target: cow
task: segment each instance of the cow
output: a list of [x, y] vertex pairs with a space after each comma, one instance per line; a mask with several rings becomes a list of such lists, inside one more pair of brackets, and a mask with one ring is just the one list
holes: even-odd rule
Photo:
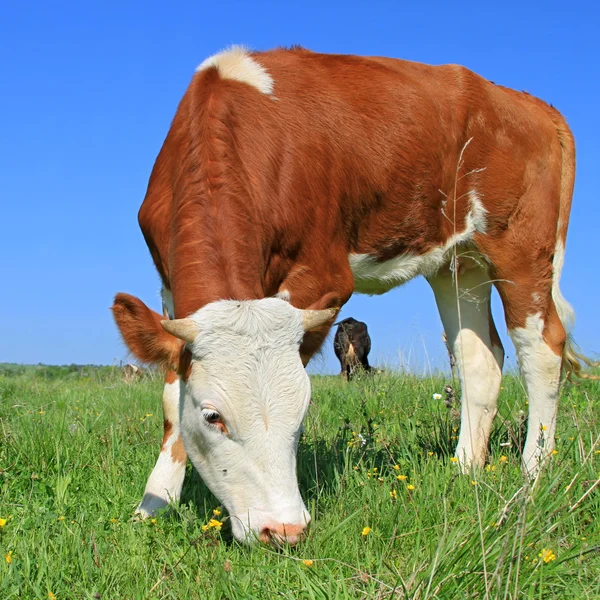
[[371, 369], [367, 358], [371, 348], [371, 341], [366, 324], [349, 317], [339, 322], [338, 327], [334, 339], [334, 351], [336, 356], [340, 362], [341, 368], [341, 376], [350, 381], [356, 373], [361, 370], [368, 373]]
[[122, 370], [123, 379], [126, 383], [130, 384], [135, 380], [141, 379], [143, 375], [143, 370], [138, 366], [134, 364], [128, 363], [122, 367], [121, 372]]
[[421, 274], [432, 289], [462, 383], [461, 428], [455, 453], [463, 471], [484, 466], [501, 381], [504, 352], [489, 308], [492, 285], [499, 291], [509, 332], [516, 348], [529, 401], [528, 432], [522, 458], [525, 473], [535, 474], [554, 446], [561, 369], [578, 374], [584, 366], [569, 337], [574, 313], [559, 289], [575, 173], [574, 136], [559, 111], [533, 96], [495, 84], [458, 65], [432, 66], [390, 58], [319, 54], [298, 47], [259, 52], [233, 47], [202, 61], [180, 103], [152, 171], [138, 221], [161, 280], [166, 320], [132, 295], [117, 293], [112, 310], [123, 340], [136, 358], [165, 368], [163, 445], [137, 513], [145, 517], [180, 497], [187, 457], [228, 511], [236, 540], [297, 544], [310, 521], [296, 478], [296, 451], [311, 392], [304, 366], [323, 342], [338, 313], [354, 292], [379, 295]]

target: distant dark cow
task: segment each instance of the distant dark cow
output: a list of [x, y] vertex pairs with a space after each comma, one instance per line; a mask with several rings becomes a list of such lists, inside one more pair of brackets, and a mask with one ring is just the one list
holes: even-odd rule
[[368, 360], [368, 355], [371, 348], [371, 340], [365, 323], [356, 320], [350, 317], [340, 322], [334, 338], [334, 351], [341, 365], [341, 375], [349, 380], [356, 374], [357, 370], [364, 369], [366, 372], [371, 370]]

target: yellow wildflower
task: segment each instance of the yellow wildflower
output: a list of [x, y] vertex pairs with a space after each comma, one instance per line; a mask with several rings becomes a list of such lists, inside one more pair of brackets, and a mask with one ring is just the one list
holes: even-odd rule
[[363, 537], [368, 535], [371, 531], [371, 528], [367, 526], [365, 527], [364, 527], [362, 531], [362, 535]]
[[48, 598], [51, 600], [56, 600], [56, 597], [54, 593], [50, 591], [48, 593]]
[[552, 550], [550, 549], [543, 548], [539, 555], [538, 555], [543, 561], [546, 564], [556, 559], [556, 556]]
[[153, 413], [148, 413], [144, 416], [148, 417], [152, 417], [153, 415]]
[[396, 490], [392, 490], [391, 492], [390, 490], [390, 497], [394, 500], [398, 499], [397, 498], [397, 492]]
[[549, 428], [545, 425], [542, 425], [541, 428], [542, 431], [545, 431]]
[[456, 457], [451, 457], [450, 460], [451, 462], [456, 463], [458, 462], [458, 458]]
[[412, 484], [408, 484], [407, 487], [408, 490], [411, 491], [415, 489], [415, 486]]
[[406, 475], [400, 475], [396, 476], [396, 478], [397, 480], [402, 481], [406, 480], [409, 477]]
[[301, 561], [305, 566], [310, 567], [312, 567], [314, 563], [314, 561], [310, 559], [305, 559]]
[[157, 523], [157, 519], [156, 518], [152, 518], [150, 522], [153, 524], [156, 524]]
[[45, 414], [45, 411], [41, 410], [40, 410], [38, 414], [43, 415]]
[[219, 532], [223, 524], [222, 522], [216, 519], [210, 519], [208, 523], [208, 527], [211, 528], [216, 528]]
[[116, 518], [111, 518], [110, 521], [112, 523], [117, 523], [118, 521], [118, 519]]
[[206, 531], [210, 528], [209, 527], [208, 525], [202, 525], [201, 529], [203, 530], [201, 531]]
[[434, 452], [433, 451], [429, 451], [428, 454], [428, 456], [433, 456], [434, 454]]
[[400, 470], [400, 466], [396, 464], [396, 465], [393, 466], [393, 469], [397, 471]]
[[13, 561], [12, 560], [13, 551], [9, 551], [8, 554], [5, 555], [5, 560], [7, 564], [9, 564]]
[[0, 519], [0, 529], [4, 528], [5, 527], [7, 523], [7, 519], [1, 518]]
[[553, 455], [557, 455], [558, 454], [558, 450], [554, 449], [551, 454]]
[[477, 485], [477, 481], [473, 480], [472, 479], [471, 483], [474, 487], [475, 486]]
[[508, 457], [504, 455], [502, 455], [501, 457], [500, 455], [499, 462], [502, 463], [506, 463], [508, 461]]
[[218, 516], [220, 516], [222, 511], [218, 508], [217, 508], [213, 510], [213, 515]]
[[65, 519], [65, 517], [63, 516], [59, 516], [58, 519], [58, 521], [64, 521]]

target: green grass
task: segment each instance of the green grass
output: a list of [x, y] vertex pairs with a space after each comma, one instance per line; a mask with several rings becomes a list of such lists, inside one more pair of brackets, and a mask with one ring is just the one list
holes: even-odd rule
[[[313, 377], [313, 402], [299, 449], [300, 487], [313, 518], [308, 539], [300, 547], [277, 550], [261, 546], [250, 549], [233, 542], [226, 521], [221, 532], [201, 530], [219, 504], [189, 467], [181, 506], [154, 521], [134, 522], [131, 517], [153, 466], [162, 436], [161, 381], [151, 377], [128, 386], [109, 370], [87, 377], [49, 379], [28, 373], [0, 377], [0, 517], [8, 520], [0, 532], [0, 599], [16, 598], [68, 599], [341, 598], [486, 598], [520, 598], [600, 598], [600, 487], [592, 489], [600, 474], [600, 434], [599, 385], [593, 382], [566, 388], [562, 396], [556, 456], [533, 488], [521, 476], [518, 447], [524, 434], [525, 395], [518, 377], [506, 377], [499, 402], [500, 412], [492, 438], [489, 466], [481, 473], [461, 476], [450, 458], [459, 422], [455, 411], [432, 397], [447, 381], [386, 374], [349, 384], [330, 377]], [[556, 558], [545, 563], [539, 555], [549, 549]]]

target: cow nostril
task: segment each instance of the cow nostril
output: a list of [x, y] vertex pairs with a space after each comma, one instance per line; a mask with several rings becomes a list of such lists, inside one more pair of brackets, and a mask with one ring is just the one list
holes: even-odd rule
[[286, 543], [291, 545], [295, 545], [303, 538], [306, 531], [306, 525], [282, 524], [263, 528], [259, 537], [261, 542], [266, 543], [272, 543], [279, 544]]
[[269, 544], [272, 540], [272, 533], [271, 529], [267, 528], [263, 528], [261, 532], [260, 533], [259, 538], [262, 543]]

